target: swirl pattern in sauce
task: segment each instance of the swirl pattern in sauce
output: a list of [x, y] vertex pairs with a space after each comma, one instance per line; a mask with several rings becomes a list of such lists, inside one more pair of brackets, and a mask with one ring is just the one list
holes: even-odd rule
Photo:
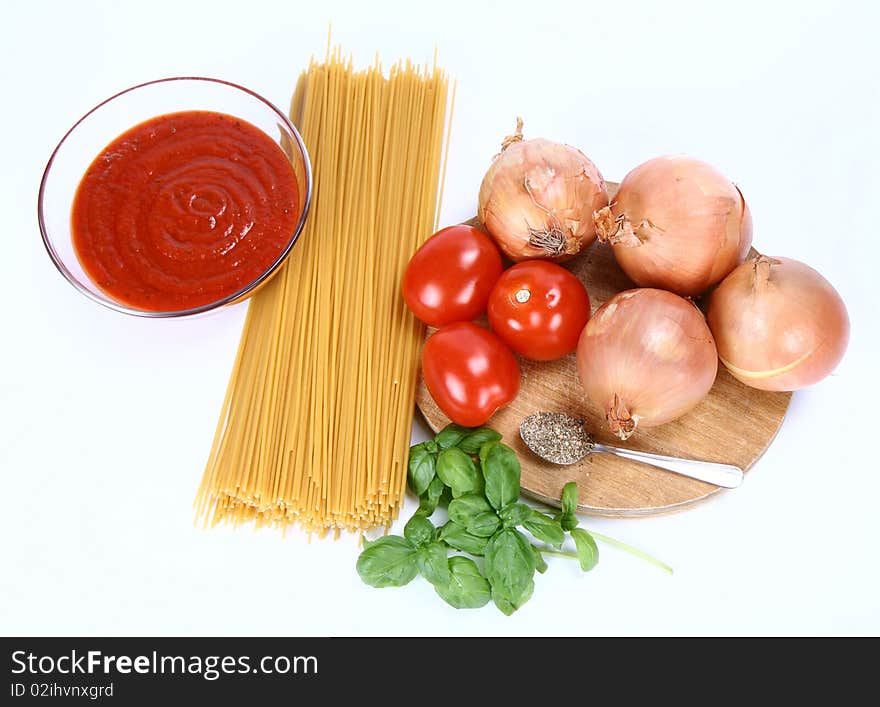
[[293, 168], [281, 148], [259, 128], [233, 116], [203, 111], [188, 111], [160, 116], [133, 127], [109, 144], [89, 167], [75, 194], [71, 219], [73, 242], [80, 263], [96, 285], [118, 302], [147, 311], [181, 311], [211, 303], [241, 291], [266, 271], [285, 250], [297, 225], [299, 191]]

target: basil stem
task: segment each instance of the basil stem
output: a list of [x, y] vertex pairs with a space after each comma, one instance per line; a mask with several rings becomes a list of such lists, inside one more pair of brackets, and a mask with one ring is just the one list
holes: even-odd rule
[[595, 539], [629, 553], [665, 571], [670, 574], [674, 572], [673, 568], [667, 564], [647, 553], [623, 542], [590, 530], [589, 532]]

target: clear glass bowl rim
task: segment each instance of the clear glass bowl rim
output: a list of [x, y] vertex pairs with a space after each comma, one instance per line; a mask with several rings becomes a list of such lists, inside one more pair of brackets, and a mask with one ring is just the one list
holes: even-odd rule
[[[312, 171], [309, 155], [300, 133], [287, 116], [272, 103], [256, 92], [238, 84], [221, 79], [198, 76], [175, 76], [148, 81], [130, 87], [116, 93], [97, 104], [72, 125], [57, 144], [50, 156], [43, 173], [38, 194], [37, 215], [43, 244], [55, 267], [73, 287], [93, 301], [120, 313], [147, 318], [175, 318], [201, 314], [242, 300], [273, 276], [287, 257], [300, 236], [311, 206], [312, 194]], [[124, 95], [145, 87], [177, 81], [202, 81], [221, 85], [242, 91], [261, 102], [277, 115], [295, 138], [302, 157], [305, 182], [303, 210], [289, 241], [278, 257], [258, 278], [239, 290], [219, 300], [184, 310], [160, 311], [149, 311], [133, 308], [112, 300], [109, 296], [102, 298], [83, 286], [70, 272], [54, 248], [44, 216], [43, 201], [47, 181], [58, 152], [72, 133], [93, 114], [107, 104]], [[116, 137], [110, 136], [108, 143]]]

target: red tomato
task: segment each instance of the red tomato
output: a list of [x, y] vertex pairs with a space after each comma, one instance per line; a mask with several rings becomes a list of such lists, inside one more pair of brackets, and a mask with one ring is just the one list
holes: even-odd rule
[[457, 322], [443, 327], [430, 336], [424, 347], [422, 355], [422, 371], [426, 385], [438, 407], [454, 422], [465, 427], [476, 427], [482, 425], [500, 408], [510, 403], [518, 393], [520, 381], [520, 371], [515, 357], [499, 338], [486, 329], [470, 322]]
[[403, 277], [402, 290], [407, 304], [416, 317], [430, 326], [439, 327], [452, 322], [473, 320], [485, 312], [489, 295], [503, 268], [499, 251], [491, 239], [476, 228], [466, 225], [457, 225], [440, 230], [424, 243], [410, 260]]
[[545, 261], [533, 260], [517, 264], [507, 270], [497, 282], [490, 296], [488, 307], [488, 317], [492, 329], [511, 349], [528, 359], [541, 361], [557, 359], [575, 350], [581, 332], [589, 319], [591, 310], [588, 294], [582, 283], [570, 272], [559, 265]]

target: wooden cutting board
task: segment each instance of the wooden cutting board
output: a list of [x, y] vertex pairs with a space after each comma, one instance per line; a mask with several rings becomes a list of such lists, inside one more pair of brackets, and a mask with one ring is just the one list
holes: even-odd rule
[[[717, 487], [650, 466], [602, 454], [591, 455], [577, 464], [563, 467], [544, 462], [529, 451], [519, 437], [519, 422], [536, 411], [561, 411], [584, 419], [599, 442], [667, 455], [735, 464], [748, 471], [772, 442], [785, 415], [792, 394], [758, 391], [735, 380], [720, 363], [716, 382], [707, 397], [689, 414], [660, 427], [639, 430], [624, 443], [606, 431], [603, 415], [586, 400], [579, 382], [574, 353], [555, 362], [534, 362], [519, 358], [522, 375], [521, 390], [512, 404], [494, 415], [487, 424], [502, 433], [505, 443], [516, 449], [522, 464], [521, 488], [524, 494], [558, 507], [563, 484], [574, 479], [579, 484], [579, 509], [585, 513], [604, 516], [633, 517], [659, 514], [686, 509], [722, 491]], [[587, 286], [593, 311], [618, 292], [635, 286], [617, 265], [610, 248], [597, 242], [586, 252], [565, 265]], [[420, 379], [416, 401], [429, 426], [436, 432], [450, 422], [440, 411]], [[609, 183], [609, 192], [613, 195], [618, 185]]]

